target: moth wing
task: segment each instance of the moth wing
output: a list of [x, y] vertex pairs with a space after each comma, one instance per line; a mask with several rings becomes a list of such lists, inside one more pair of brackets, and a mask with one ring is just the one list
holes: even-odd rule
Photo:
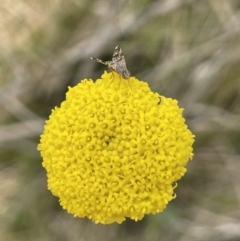
[[121, 61], [125, 62], [125, 59], [123, 55], [122, 48], [121, 50], [120, 46], [116, 46], [113, 53], [112, 61], [116, 62], [120, 62]]

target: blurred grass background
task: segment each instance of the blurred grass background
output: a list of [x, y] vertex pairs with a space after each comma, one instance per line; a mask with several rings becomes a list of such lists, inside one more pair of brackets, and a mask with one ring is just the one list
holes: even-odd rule
[[[90, 1], [76, 0], [61, 1], [61, 0], [42, 1], [32, 0], [0, 0], [0, 170], [0, 241], [23, 241], [27, 240], [46, 241], [122, 240], [133, 241], [137, 240], [146, 241], [162, 240], [189, 241], [201, 240], [236, 241], [240, 240], [240, 10], [240, 0], [141, 0], [137, 1], [115, 0], [94, 0]], [[105, 60], [110, 60], [116, 44], [122, 47], [129, 69], [133, 76], [148, 82], [152, 90], [169, 97], [178, 99], [180, 106], [185, 109], [184, 115], [191, 130], [196, 136], [194, 147], [195, 158], [188, 165], [188, 172], [180, 182], [176, 192], [178, 197], [172, 201], [164, 212], [157, 215], [149, 215], [137, 223], [129, 220], [120, 225], [97, 225], [86, 219], [75, 218], [60, 207], [57, 199], [46, 188], [46, 178], [39, 153], [36, 149], [43, 126], [52, 108], [64, 100], [67, 87], [76, 85], [81, 79], [87, 78], [98, 79], [106, 68], [90, 60], [90, 55]]]

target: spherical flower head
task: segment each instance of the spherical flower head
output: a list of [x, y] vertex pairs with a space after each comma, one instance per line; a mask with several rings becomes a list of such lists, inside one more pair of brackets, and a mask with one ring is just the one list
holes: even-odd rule
[[147, 83], [140, 81], [133, 77], [128, 80], [122, 79], [117, 73], [105, 73], [95, 82], [86, 79], [80, 82], [76, 87], [70, 88], [66, 95], [66, 100], [62, 102], [60, 107], [53, 109], [51, 114], [45, 125], [38, 148], [43, 159], [43, 167], [47, 170], [48, 188], [59, 200], [62, 207], [77, 217], [87, 217], [97, 223], [108, 224], [115, 222], [121, 223], [128, 217], [135, 220], [140, 220], [147, 214], [160, 213], [175, 196], [174, 190], [176, 183], [186, 172], [186, 164], [193, 157], [192, 148], [194, 137], [188, 128], [182, 115], [183, 109], [179, 108], [177, 101], [152, 92]]

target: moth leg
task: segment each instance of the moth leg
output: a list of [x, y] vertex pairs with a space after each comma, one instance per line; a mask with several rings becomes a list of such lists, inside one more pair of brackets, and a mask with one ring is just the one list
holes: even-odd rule
[[111, 76], [111, 83], [110, 83], [111, 85], [114, 79], [114, 72], [115, 71], [111, 70], [112, 75]]
[[130, 84], [129, 77], [127, 80], [130, 88], [132, 89], [131, 85]]
[[120, 80], [118, 85], [118, 89], [120, 86], [122, 78], [121, 74], [119, 74], [120, 76]]
[[111, 61], [103, 61], [97, 58], [93, 57], [89, 58], [95, 61], [104, 65], [105, 65], [109, 66], [110, 62]]
[[111, 71], [112, 76], [111, 74], [111, 80], [115, 79], [113, 77], [113, 71]]

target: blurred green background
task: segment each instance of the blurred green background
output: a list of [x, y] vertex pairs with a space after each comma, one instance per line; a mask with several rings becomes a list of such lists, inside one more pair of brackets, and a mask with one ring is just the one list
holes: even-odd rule
[[[0, 0], [0, 200], [0, 241], [44, 241], [73, 241], [96, 240], [133, 241], [137, 240], [146, 241], [164, 240], [185, 241], [206, 240], [213, 241], [240, 241], [240, 8], [240, 0], [234, 0], [97, 0], [88, 1], [78, 0], [41, 0]], [[86, 219], [75, 218], [60, 207], [57, 199], [46, 188], [46, 174], [41, 165], [41, 157], [36, 149], [43, 126], [52, 108], [64, 100], [67, 87], [76, 85], [82, 78], [98, 79], [106, 68], [89, 59], [91, 55], [104, 60], [110, 60], [114, 49], [118, 44], [122, 47], [128, 67], [134, 77], [148, 82], [152, 90], [166, 96], [178, 99], [179, 105], [185, 109], [184, 115], [191, 131], [197, 136], [194, 145], [194, 158], [188, 165], [188, 172], [180, 181], [176, 190], [178, 197], [170, 203], [165, 211], [157, 215], [148, 215], [142, 221], [136, 222], [129, 220], [120, 225], [97, 225]]]

